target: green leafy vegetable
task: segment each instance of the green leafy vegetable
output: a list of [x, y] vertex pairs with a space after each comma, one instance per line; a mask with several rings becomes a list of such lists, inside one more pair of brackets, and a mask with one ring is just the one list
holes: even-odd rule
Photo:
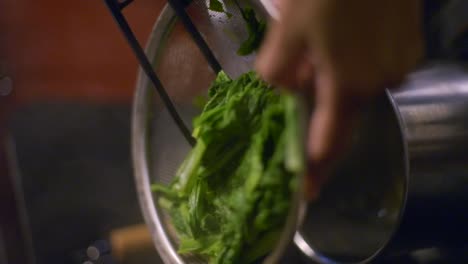
[[276, 244], [290, 208], [291, 195], [297, 189], [297, 176], [303, 169], [298, 132], [296, 101], [293, 96], [273, 90], [252, 72], [241, 75], [238, 79], [232, 80], [221, 71], [209, 91], [209, 98], [201, 114], [194, 121], [193, 137], [198, 141], [179, 169], [172, 183], [168, 186], [153, 185], [153, 190], [159, 194], [159, 203], [170, 215], [179, 239], [179, 254], [195, 253], [204, 257], [211, 263], [251, 263], [266, 255]]
[[223, 4], [218, 0], [210, 0], [209, 3], [209, 9], [216, 12], [225, 12], [224, 7], [223, 9]]
[[210, 0], [209, 2], [208, 9], [215, 12], [223, 13], [229, 18], [233, 17], [231, 16], [233, 15], [225, 10], [223, 5], [221, 1], [217, 0]]
[[264, 37], [266, 29], [266, 25], [265, 21], [260, 21], [258, 20], [254, 11], [252, 8], [242, 8], [241, 10], [242, 16], [246, 23], [247, 27], [248, 34], [248, 38], [242, 43], [237, 52], [238, 55], [245, 56], [250, 54], [258, 49]]

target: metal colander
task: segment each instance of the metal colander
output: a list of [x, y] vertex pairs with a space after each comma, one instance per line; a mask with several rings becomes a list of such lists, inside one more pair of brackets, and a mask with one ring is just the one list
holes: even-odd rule
[[[466, 203], [459, 202], [466, 197], [466, 174], [466, 138], [466, 105], [468, 94], [463, 88], [468, 81], [466, 70], [458, 67], [439, 65], [430, 65], [409, 77], [399, 89], [386, 91], [379, 99], [364, 107], [362, 117], [358, 120], [350, 148], [334, 166], [318, 200], [308, 206], [306, 215], [301, 191], [296, 193], [292, 201], [293, 205], [283, 235], [275, 249], [265, 261], [271, 263], [298, 263], [294, 260], [280, 258], [287, 245], [293, 241], [299, 250], [310, 259], [322, 263], [367, 263], [378, 257], [388, 257], [409, 250], [437, 245], [466, 245], [466, 232], [457, 227], [466, 226]], [[168, 184], [191, 147], [186, 130], [182, 129], [172, 110], [176, 110], [184, 123], [190, 126], [192, 118], [201, 111], [192, 103], [197, 96], [205, 94], [218, 69], [222, 69], [233, 78], [252, 68], [255, 56], [239, 57], [236, 52], [241, 42], [247, 37], [244, 23], [234, 3], [224, 6], [232, 16], [209, 11], [207, 1], [168, 0], [174, 7], [174, 3], [191, 2], [183, 10], [197, 31], [189, 31], [179, 8], [166, 7], [155, 24], [146, 49], [146, 55], [135, 44], [135, 40], [120, 11], [133, 0], [105, 0], [139, 60], [143, 70], [139, 72], [132, 117], [132, 148], [136, 182], [141, 208], [157, 249], [165, 263], [204, 263], [195, 256], [178, 256], [177, 251], [177, 240], [171, 227], [170, 220], [156, 203], [157, 198], [151, 191], [151, 183]], [[268, 14], [277, 20], [278, 16], [271, 0], [253, 0], [248, 2], [258, 9], [258, 14]], [[176, 109], [167, 108], [156, 92], [161, 93], [157, 78], [151, 77], [151, 65], [165, 88]], [[208, 53], [192, 34], [196, 32], [207, 43]], [[443, 219], [451, 219], [449, 226]], [[147, 57], [152, 65], [144, 61]], [[297, 224], [303, 219], [302, 225]]]
[[[204, 261], [196, 256], [177, 255], [177, 239], [169, 217], [157, 204], [157, 194], [151, 193], [151, 183], [169, 184], [191, 147], [160, 99], [154, 91], [152, 84], [144, 72], [140, 70], [135, 94], [132, 130], [133, 138], [133, 155], [137, 188], [143, 213], [156, 247], [165, 263], [204, 263]], [[191, 131], [191, 120], [202, 110], [193, 103], [199, 95], [205, 95], [210, 84], [216, 76], [213, 65], [209, 63], [189, 31], [173, 8], [169, 5], [164, 8], [155, 25], [146, 48], [146, 54], [181, 118]], [[215, 12], [208, 9], [209, 1], [195, 0], [186, 7], [185, 11], [223, 70], [232, 78], [253, 69], [255, 54], [247, 56], [238, 56], [237, 51], [242, 41], [247, 38], [246, 24], [242, 18], [238, 4], [242, 5], [247, 4], [255, 9], [258, 15], [265, 17], [264, 9], [259, 9], [260, 3], [253, 1], [247, 3], [228, 1], [223, 2], [225, 10], [230, 13], [230, 17], [224, 13]], [[286, 248], [292, 241], [299, 218], [301, 190], [293, 198], [293, 205], [283, 233], [276, 248], [266, 259], [265, 263], [277, 263]]]

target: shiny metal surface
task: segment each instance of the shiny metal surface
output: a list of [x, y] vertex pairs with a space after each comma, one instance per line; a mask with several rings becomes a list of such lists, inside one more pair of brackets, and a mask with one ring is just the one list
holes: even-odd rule
[[412, 250], [433, 247], [459, 247], [468, 244], [468, 155], [466, 150], [468, 146], [468, 71], [464, 67], [453, 64], [430, 64], [410, 75], [399, 88], [390, 90], [364, 109], [351, 149], [336, 166], [330, 181], [324, 189], [318, 202], [309, 206], [306, 221], [299, 231], [294, 240], [299, 249], [307, 256], [322, 263], [366, 263], [372, 260]]
[[409, 172], [406, 208], [399, 232], [394, 240], [402, 242], [398, 247], [412, 247], [437, 246], [448, 247], [464, 245], [468, 244], [468, 97], [468, 68], [453, 64], [432, 64], [409, 76], [408, 80], [399, 89], [392, 92], [392, 96], [402, 120], [404, 134], [408, 152]]
[[448, 155], [452, 157], [462, 155], [468, 142], [468, 78], [466, 70], [459, 66], [451, 65], [434, 65], [411, 75], [406, 83], [398, 90], [391, 92], [405, 125], [406, 138], [412, 162], [422, 159], [434, 160], [440, 162], [440, 158]]
[[[152, 105], [148, 102], [154, 96], [149, 88], [150, 82], [144, 73], [140, 71], [138, 76], [134, 100], [134, 106], [132, 116], [132, 154], [135, 173], [135, 180], [141, 209], [146, 223], [152, 235], [154, 244], [164, 263], [184, 263], [177, 253], [167, 235], [162, 222], [156, 210], [154, 198], [151, 189], [151, 182], [150, 163], [151, 159], [148, 148], [151, 139], [148, 133], [151, 120], [148, 115], [153, 112]], [[154, 27], [146, 48], [146, 53], [149, 58], [155, 58], [158, 51], [155, 47], [160, 43], [166, 33], [166, 30], [172, 26], [174, 18], [174, 14], [172, 10], [166, 7], [163, 10]]]
[[400, 122], [392, 107], [391, 99], [383, 93], [378, 99], [363, 108], [361, 117], [354, 132], [352, 145], [349, 149], [333, 167], [327, 183], [323, 188], [317, 201], [309, 205], [304, 223], [298, 231], [295, 241], [296, 245], [308, 256], [322, 263], [362, 263], [371, 259], [383, 249], [393, 235], [401, 217], [404, 206], [405, 198], [407, 167], [406, 152]]

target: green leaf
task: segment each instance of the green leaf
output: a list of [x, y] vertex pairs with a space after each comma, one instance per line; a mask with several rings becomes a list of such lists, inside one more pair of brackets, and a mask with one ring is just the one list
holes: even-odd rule
[[243, 8], [241, 10], [242, 16], [247, 26], [248, 38], [242, 42], [238, 50], [237, 49], [237, 54], [241, 56], [245, 56], [250, 54], [257, 50], [260, 46], [264, 37], [266, 29], [266, 24], [264, 21], [260, 21], [256, 18], [256, 14], [252, 8]]
[[285, 154], [285, 165], [288, 170], [298, 173], [302, 173], [304, 170], [303, 154], [302, 147], [305, 142], [303, 142], [301, 133], [299, 130], [299, 112], [297, 101], [290, 95], [286, 95], [283, 97], [285, 108], [285, 114], [286, 126], [285, 131], [288, 143], [285, 148], [286, 153]]
[[211, 10], [217, 12], [224, 12], [223, 4], [218, 0], [210, 0], [209, 3], [209, 10]]
[[251, 263], [264, 256], [268, 254], [275, 245], [277, 242], [281, 234], [281, 230], [272, 230], [263, 235], [255, 244], [255, 246], [250, 247], [244, 257], [242, 263]]
[[157, 193], [159, 205], [168, 212], [180, 240], [179, 254], [199, 254], [210, 263], [250, 263], [268, 253], [274, 246], [277, 241], [277, 232], [282, 229], [287, 216], [293, 191], [289, 186], [297, 184], [297, 170], [303, 166], [300, 142], [297, 137], [298, 127], [296, 103], [295, 98], [282, 92], [274, 91], [253, 72], [243, 74], [233, 81], [224, 72], [220, 72], [210, 88], [208, 101], [203, 108], [202, 113], [193, 120], [194, 129], [193, 136], [197, 139], [197, 143], [187, 156], [176, 173], [175, 178], [169, 186], [153, 185], [152, 190]]

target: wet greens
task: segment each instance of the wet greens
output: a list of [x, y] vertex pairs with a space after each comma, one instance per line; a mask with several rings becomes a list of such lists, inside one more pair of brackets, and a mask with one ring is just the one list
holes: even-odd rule
[[241, 10], [242, 16], [246, 23], [247, 27], [248, 37], [245, 41], [241, 43], [241, 45], [237, 51], [237, 55], [245, 56], [250, 54], [257, 50], [260, 46], [264, 37], [266, 29], [266, 25], [265, 21], [257, 19], [255, 12], [252, 8], [243, 8]]
[[[229, 4], [233, 6], [234, 8], [238, 8], [244, 21], [245, 22], [248, 36], [240, 45], [236, 53], [241, 56], [245, 56], [249, 55], [257, 50], [260, 46], [265, 34], [266, 28], [266, 22], [257, 18], [255, 11], [250, 7], [240, 7], [240, 5], [235, 2], [240, 0], [231, 0]], [[210, 0], [208, 7], [209, 10], [217, 12], [224, 13], [230, 18], [232, 17], [232, 14], [226, 11], [223, 5], [223, 3], [218, 0]]]
[[283, 227], [290, 208], [291, 195], [297, 189], [297, 176], [303, 169], [302, 155], [298, 133], [298, 119], [296, 99], [291, 95], [272, 89], [252, 72], [244, 74], [233, 81], [221, 71], [209, 91], [209, 98], [202, 112], [194, 121], [193, 135], [197, 142], [180, 167], [172, 183], [168, 186], [154, 185], [153, 189], [159, 195], [159, 205], [168, 212], [180, 240], [179, 253], [195, 253], [204, 257], [211, 263], [251, 263], [265, 255], [272, 250]]

